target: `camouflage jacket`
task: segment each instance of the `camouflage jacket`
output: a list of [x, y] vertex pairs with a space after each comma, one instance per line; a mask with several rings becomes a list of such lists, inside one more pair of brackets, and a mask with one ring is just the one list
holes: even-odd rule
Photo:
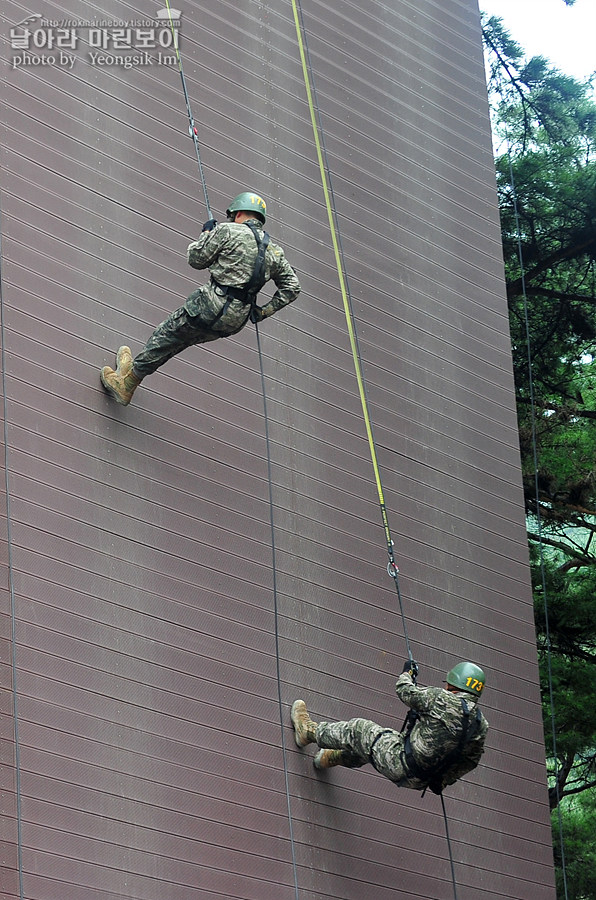
[[[251, 229], [244, 224], [232, 223], [222, 223], [210, 231], [203, 232], [197, 241], [190, 243], [187, 253], [188, 262], [191, 266], [198, 269], [208, 268], [214, 280], [221, 285], [238, 286], [246, 284], [252, 275], [258, 251], [256, 241]], [[287, 261], [283, 249], [271, 241], [266, 249], [265, 266], [266, 281], [273, 280], [277, 289], [270, 301], [262, 307], [262, 318], [268, 317], [296, 299], [302, 288], [294, 271]], [[250, 221], [259, 226], [261, 238], [264, 232], [259, 222], [254, 219]]]
[[458, 747], [463, 723], [462, 699], [466, 701], [470, 712], [469, 731], [473, 736], [463, 747], [460, 752], [441, 775], [441, 788], [451, 784], [476, 767], [483, 753], [488, 724], [481, 713], [479, 727], [474, 734], [478, 698], [464, 692], [450, 692], [443, 688], [429, 687], [424, 688], [416, 686], [408, 672], [404, 672], [396, 682], [396, 692], [401, 701], [417, 712], [418, 718], [410, 734], [410, 742], [415, 761], [422, 769], [435, 770], [440, 767], [446, 756]]

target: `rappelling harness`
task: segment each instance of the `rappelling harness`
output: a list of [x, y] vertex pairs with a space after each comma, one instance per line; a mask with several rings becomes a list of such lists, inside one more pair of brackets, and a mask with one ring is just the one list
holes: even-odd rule
[[[408, 778], [414, 778], [426, 782], [432, 793], [441, 794], [443, 777], [460, 755], [465, 746], [477, 735], [481, 727], [482, 715], [479, 708], [476, 709], [475, 717], [471, 720], [471, 709], [464, 698], [460, 698], [462, 709], [462, 718], [460, 734], [457, 745], [448, 753], [438, 765], [427, 768], [420, 764], [415, 758], [411, 743], [411, 733], [420, 716], [418, 712], [410, 708], [408, 712], [400, 733], [405, 734], [404, 748], [400, 755], [401, 761]], [[423, 793], [427, 790], [425, 786]]]
[[[400, 733], [405, 734], [404, 747], [400, 754], [400, 760], [405, 773], [404, 781], [416, 779], [426, 783], [423, 793], [429, 788], [433, 793], [442, 794], [442, 778], [460, 755], [465, 746], [477, 735], [481, 725], [482, 715], [478, 707], [475, 716], [471, 722], [471, 709], [464, 698], [460, 698], [462, 709], [462, 717], [460, 733], [457, 744], [443, 759], [440, 764], [428, 767], [424, 767], [416, 760], [411, 743], [411, 734], [416, 723], [420, 718], [420, 714], [414, 709], [409, 709]], [[378, 741], [385, 735], [394, 733], [392, 729], [383, 729], [377, 735], [372, 743], [369, 754], [369, 761], [378, 772], [373, 752]]]
[[260, 235], [258, 226], [249, 221], [244, 223], [252, 231], [257, 244], [257, 254], [252, 274], [248, 282], [243, 285], [226, 285], [218, 283], [212, 275], [211, 281], [224, 295], [226, 299], [222, 308], [210, 324], [211, 328], [224, 316], [233, 300], [239, 300], [243, 303], [250, 305], [249, 317], [253, 323], [258, 321], [256, 311], [257, 307], [256, 297], [266, 282], [265, 271], [265, 264], [266, 252], [270, 239], [268, 232], [263, 232], [263, 238]]

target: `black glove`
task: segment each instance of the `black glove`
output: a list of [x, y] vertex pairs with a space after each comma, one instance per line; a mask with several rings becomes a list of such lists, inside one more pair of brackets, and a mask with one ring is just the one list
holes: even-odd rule
[[255, 324], [261, 322], [265, 317], [262, 308], [255, 304], [251, 308], [249, 316], [251, 322]]
[[214, 217], [206, 222], [205, 223], [202, 228], [202, 232], [209, 231], [213, 230], [217, 225], [217, 221]]
[[418, 664], [413, 660], [408, 660], [403, 664], [402, 674], [408, 672], [414, 680], [417, 677], [419, 669], [418, 668]]
[[434, 779], [428, 783], [428, 787], [431, 791], [433, 793], [437, 795], [441, 795], [443, 790], [442, 781], [439, 779]]

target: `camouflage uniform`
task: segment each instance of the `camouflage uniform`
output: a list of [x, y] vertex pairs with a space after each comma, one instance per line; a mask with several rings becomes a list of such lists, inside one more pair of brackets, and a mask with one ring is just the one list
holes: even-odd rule
[[488, 724], [482, 714], [477, 732], [465, 745], [455, 759], [441, 776], [439, 785], [432, 778], [432, 774], [450, 752], [458, 747], [463, 717], [461, 699], [465, 700], [470, 710], [470, 727], [475, 718], [478, 699], [466, 692], [451, 692], [441, 688], [416, 686], [409, 672], [404, 672], [396, 682], [396, 692], [403, 702], [420, 715], [409, 736], [416, 765], [429, 773], [427, 778], [416, 777], [407, 767], [405, 756], [405, 733], [382, 727], [371, 721], [360, 718], [334, 723], [320, 722], [316, 729], [316, 741], [320, 748], [342, 750], [341, 764], [348, 767], [359, 767], [369, 762], [382, 774], [400, 786], [422, 790], [432, 781], [434, 789], [442, 790], [476, 767], [482, 755]]
[[[210, 269], [211, 281], [191, 294], [184, 305], [175, 311], [155, 329], [142, 351], [133, 359], [133, 372], [141, 379], [153, 373], [169, 359], [191, 345], [211, 341], [234, 334], [242, 329], [248, 320], [251, 305], [239, 299], [227, 298], [225, 291], [218, 285], [237, 286], [245, 285], [251, 277], [257, 255], [257, 243], [251, 229], [244, 223], [233, 223], [220, 224], [212, 230], [203, 232], [198, 240], [189, 245], [187, 255], [189, 264], [196, 269]], [[281, 247], [270, 241], [265, 256], [265, 279], [274, 281], [277, 289], [270, 301], [260, 308], [259, 319], [268, 317], [296, 299], [300, 291], [300, 284], [294, 271], [287, 261]], [[261, 222], [251, 218], [250, 223], [257, 225], [262, 239], [264, 233]], [[228, 300], [224, 314], [220, 315]]]

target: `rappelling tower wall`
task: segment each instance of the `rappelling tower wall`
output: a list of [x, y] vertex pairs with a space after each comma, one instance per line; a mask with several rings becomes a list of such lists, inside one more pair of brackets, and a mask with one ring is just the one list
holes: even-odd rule
[[[77, 21], [75, 46], [54, 48], [55, 63], [27, 63], [10, 32], [32, 12], [8, 1], [3, 40], [1, 191], [4, 481], [1, 511], [7, 550], [0, 599], [1, 896], [7, 900], [179, 900], [375, 899], [450, 900], [452, 889], [440, 799], [396, 788], [371, 769], [314, 774], [311, 757], [293, 746], [288, 707], [302, 695], [316, 718], [368, 717], [399, 728], [404, 713], [393, 691], [406, 652], [393, 581], [386, 573], [386, 549], [349, 341], [312, 123], [313, 108], [321, 124], [412, 648], [423, 684], [439, 684], [454, 660], [472, 658], [488, 672], [483, 707], [492, 728], [480, 768], [445, 793], [460, 900], [555, 899], [541, 713], [498, 214], [477, 0], [301, 0], [215, 0], [181, 5], [180, 44], [213, 210], [221, 221], [230, 198], [249, 187], [268, 199], [268, 228], [297, 270], [304, 289], [298, 302], [260, 326], [269, 417], [276, 568], [274, 581], [263, 404], [255, 330], [182, 354], [142, 385], [129, 408], [119, 408], [101, 390], [98, 374], [122, 342], [138, 350], [152, 329], [197, 286], [184, 254], [206, 216], [177, 65], [166, 56], [124, 65], [109, 58], [140, 55], [136, 31], [130, 49], [114, 48], [113, 26], [96, 26], [108, 45], [89, 47], [89, 22], [142, 22], [159, 12], [151, 1], [56, 4], [42, 0], [33, 11], [47, 21]], [[299, 10], [316, 94], [309, 99], [299, 52], [295, 13]], [[274, 584], [279, 613], [276, 657]]]

